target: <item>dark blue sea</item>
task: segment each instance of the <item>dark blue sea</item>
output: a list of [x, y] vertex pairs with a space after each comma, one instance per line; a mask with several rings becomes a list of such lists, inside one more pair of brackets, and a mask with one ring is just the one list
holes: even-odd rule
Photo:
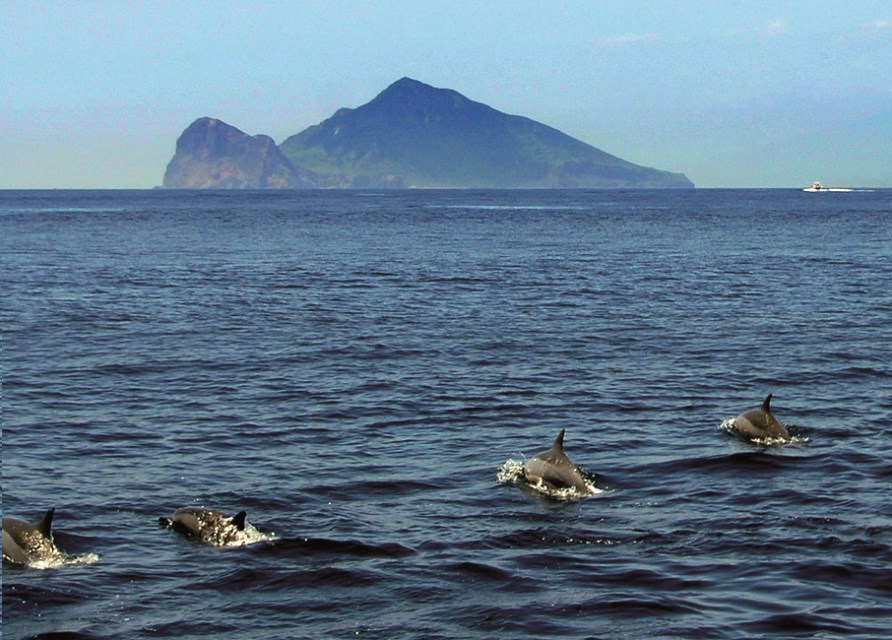
[[[892, 591], [892, 192], [808, 193], [793, 190], [272, 192], [0, 191], [3, 515], [35, 520], [54, 506], [56, 541], [68, 560], [48, 568], [3, 565], [2, 638], [486, 639], [491, 638], [703, 638], [889, 638]], [[538, 494], [504, 471], [549, 446], [563, 428], [567, 455], [594, 478], [600, 493], [584, 499], [560, 500]], [[240, 547], [208, 547], [157, 524], [178, 507], [200, 505], [247, 516], [265, 539]], [[771, 446], [746, 442], [719, 428], [724, 421], [758, 405], [773, 392], [772, 410], [796, 438]]]

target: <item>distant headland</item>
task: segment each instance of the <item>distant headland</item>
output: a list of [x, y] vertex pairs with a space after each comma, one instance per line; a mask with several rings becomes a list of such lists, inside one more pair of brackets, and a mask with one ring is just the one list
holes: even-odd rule
[[322, 122], [286, 139], [279, 147], [268, 135], [251, 136], [215, 118], [200, 117], [181, 134], [164, 176], [163, 188], [175, 189], [422, 188], [694, 188], [693, 184], [685, 175], [637, 165], [607, 153], [548, 126], [521, 116], [510, 115], [469, 99], [453, 90], [436, 88], [405, 77], [389, 86], [370, 102], [354, 109], [342, 108]]

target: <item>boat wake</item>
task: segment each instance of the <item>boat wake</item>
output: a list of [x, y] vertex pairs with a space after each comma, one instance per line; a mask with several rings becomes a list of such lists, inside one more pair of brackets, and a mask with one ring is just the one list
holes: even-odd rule
[[803, 191], [808, 192], [814, 193], [819, 192], [851, 192], [855, 189], [844, 187], [826, 187], [819, 182], [813, 182], [810, 186], [803, 189]]

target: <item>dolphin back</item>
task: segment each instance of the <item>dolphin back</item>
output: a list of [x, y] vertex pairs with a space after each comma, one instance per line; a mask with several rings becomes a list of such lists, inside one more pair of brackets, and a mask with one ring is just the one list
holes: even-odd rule
[[46, 539], [52, 540], [52, 524], [55, 508], [50, 508], [45, 514], [43, 518], [34, 526]]
[[246, 512], [242, 511], [235, 515], [231, 516], [216, 510], [199, 507], [183, 507], [178, 509], [169, 517], [159, 517], [159, 524], [171, 528], [188, 537], [213, 546], [225, 546], [244, 539], [248, 525]]
[[5, 516], [2, 521], [2, 554], [5, 559], [14, 563], [26, 565], [32, 562], [49, 559], [60, 554], [52, 539], [52, 522], [54, 509], [50, 508], [41, 520], [33, 525], [19, 519]]
[[563, 428], [558, 434], [551, 447], [547, 450], [533, 456], [533, 459], [541, 460], [554, 465], [573, 465], [564, 452], [563, 444], [565, 432]]
[[570, 488], [587, 495], [591, 490], [578, 469], [566, 455], [563, 449], [565, 430], [561, 429], [553, 443], [551, 448], [534, 456], [524, 464], [523, 473], [527, 481], [533, 483], [541, 483], [550, 488], [559, 490]]
[[781, 438], [785, 440], [791, 438], [785, 426], [776, 419], [770, 410], [770, 405], [773, 395], [769, 393], [765, 396], [760, 407], [743, 413], [733, 420], [734, 427], [741, 436], [750, 439]]
[[23, 565], [28, 564], [30, 558], [28, 552], [22, 546], [20, 538], [16, 534], [18, 529], [13, 523], [22, 522], [11, 518], [3, 518], [2, 539], [2, 556], [4, 560]]

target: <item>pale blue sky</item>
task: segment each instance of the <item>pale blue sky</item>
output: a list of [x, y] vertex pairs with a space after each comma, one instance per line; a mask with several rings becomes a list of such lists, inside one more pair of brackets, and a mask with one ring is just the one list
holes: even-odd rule
[[198, 116], [215, 116], [251, 134], [266, 133], [278, 142], [330, 116], [339, 106], [358, 107], [403, 75], [455, 91], [506, 112], [528, 116], [632, 162], [685, 173], [699, 186], [799, 186], [817, 179], [831, 185], [892, 187], [892, 1], [653, 1], [401, 0], [377, 1], [1, 0], [0, 11], [0, 188], [138, 188], [159, 185], [179, 134]]

